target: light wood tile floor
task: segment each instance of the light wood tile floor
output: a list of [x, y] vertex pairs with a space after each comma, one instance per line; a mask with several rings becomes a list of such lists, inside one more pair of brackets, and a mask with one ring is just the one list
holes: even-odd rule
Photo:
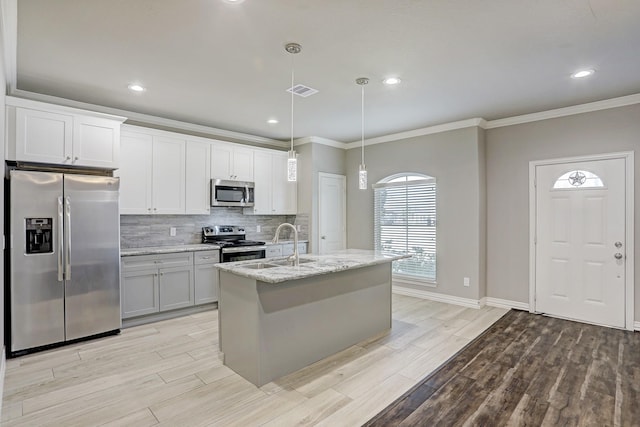
[[258, 388], [224, 366], [217, 348], [217, 310], [126, 329], [120, 335], [8, 360], [2, 410], [2, 426], [261, 426], [321, 425], [326, 426], [357, 426], [365, 422], [400, 396], [502, 316], [507, 311], [495, 308], [472, 309], [397, 295], [393, 295], [393, 326], [391, 331], [369, 339], [301, 370]]

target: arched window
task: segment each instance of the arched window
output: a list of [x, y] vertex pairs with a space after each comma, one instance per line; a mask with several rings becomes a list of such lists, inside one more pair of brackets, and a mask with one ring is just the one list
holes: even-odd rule
[[394, 277], [398, 276], [421, 281], [435, 282], [436, 278], [436, 181], [434, 177], [413, 173], [403, 173], [390, 176], [374, 184], [374, 237], [375, 249], [384, 254], [411, 254], [411, 258], [399, 260], [393, 263], [393, 269]]
[[583, 170], [574, 170], [566, 173], [559, 177], [554, 184], [553, 189], [564, 189], [587, 188], [603, 188], [604, 184], [599, 176], [589, 171]]

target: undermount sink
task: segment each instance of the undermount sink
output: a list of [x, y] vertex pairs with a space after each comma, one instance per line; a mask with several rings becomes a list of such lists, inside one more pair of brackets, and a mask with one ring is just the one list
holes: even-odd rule
[[[270, 261], [271, 264], [276, 264], [279, 266], [293, 266], [293, 262], [285, 259], [286, 260]], [[304, 264], [314, 262], [314, 260], [312, 259], [299, 259], [299, 264]]]
[[253, 269], [265, 269], [278, 267], [282, 266], [272, 263], [264, 263], [260, 262], [262, 263], [256, 263], [243, 265], [241, 266], [242, 268]]

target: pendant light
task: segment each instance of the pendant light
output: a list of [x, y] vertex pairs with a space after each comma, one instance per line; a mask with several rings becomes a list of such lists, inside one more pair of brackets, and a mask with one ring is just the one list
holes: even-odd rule
[[[294, 149], [294, 92], [294, 61], [292, 55], [291, 66], [291, 140], [290, 151], [288, 152], [287, 169], [287, 180], [291, 182], [297, 181], [297, 154]], [[296, 43], [289, 43], [285, 45], [285, 50], [290, 54], [294, 55], [300, 53], [301, 49], [301, 45]]]
[[356, 79], [356, 83], [361, 86], [361, 163], [359, 167], [358, 179], [359, 189], [363, 190], [367, 190], [367, 172], [364, 159], [364, 86], [370, 82], [368, 78], [361, 77], [361, 78]]

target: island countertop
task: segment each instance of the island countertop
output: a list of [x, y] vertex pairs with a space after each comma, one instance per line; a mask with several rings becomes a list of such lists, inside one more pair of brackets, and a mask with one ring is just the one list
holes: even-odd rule
[[278, 265], [277, 267], [256, 269], [248, 268], [249, 265], [262, 264], [274, 264], [285, 261], [287, 257], [243, 261], [215, 264], [219, 270], [224, 271], [255, 280], [273, 284], [315, 276], [390, 262], [396, 260], [410, 257], [410, 255], [399, 255], [393, 256], [383, 255], [372, 250], [348, 249], [323, 255], [313, 254], [303, 254], [300, 258], [300, 263], [298, 267], [283, 265]]

